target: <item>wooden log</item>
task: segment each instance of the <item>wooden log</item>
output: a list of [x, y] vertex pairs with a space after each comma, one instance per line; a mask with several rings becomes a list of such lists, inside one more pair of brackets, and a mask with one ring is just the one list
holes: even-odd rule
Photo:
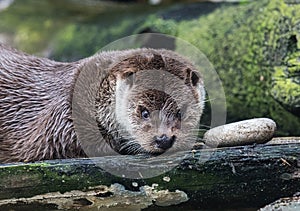
[[[117, 183], [125, 187], [131, 194], [135, 191], [139, 192], [146, 187], [153, 187], [158, 191], [165, 191], [185, 193], [189, 200], [176, 206], [182, 208], [241, 208], [246, 207], [259, 208], [280, 198], [290, 196], [299, 191], [300, 183], [300, 156], [299, 149], [300, 145], [298, 141], [281, 144], [272, 144], [212, 149], [196, 150], [189, 152], [182, 152], [164, 157], [160, 156], [154, 159], [141, 159], [140, 157], [126, 156], [105, 157], [99, 158], [58, 160], [30, 163], [5, 164], [0, 166], [0, 206], [7, 206], [4, 202], [8, 203], [7, 199], [26, 197], [30, 197], [51, 192], [58, 192], [63, 193], [74, 190], [88, 191], [92, 188], [101, 185], [110, 188]], [[155, 170], [167, 172], [149, 179], [140, 174], [149, 171], [155, 174]], [[125, 177], [113, 175], [106, 170], [113, 172], [125, 172]], [[102, 194], [103, 197], [111, 196], [117, 192], [106, 195]], [[129, 175], [140, 179], [126, 178]], [[126, 192], [122, 197], [126, 197]], [[135, 172], [130, 174], [127, 172]]]

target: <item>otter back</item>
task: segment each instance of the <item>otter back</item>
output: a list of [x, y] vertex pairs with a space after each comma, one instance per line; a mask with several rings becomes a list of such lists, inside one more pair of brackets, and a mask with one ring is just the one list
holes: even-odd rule
[[31, 56], [0, 44], [0, 162], [25, 161], [59, 158], [83, 156], [83, 153], [77, 142], [71, 119], [71, 92], [78, 64], [76, 63], [60, 63], [52, 61], [48, 59]]

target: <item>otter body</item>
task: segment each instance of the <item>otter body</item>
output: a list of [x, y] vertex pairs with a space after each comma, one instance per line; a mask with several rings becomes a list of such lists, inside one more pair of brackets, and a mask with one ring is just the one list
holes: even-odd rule
[[[71, 63], [56, 62], [45, 58], [40, 58], [23, 53], [9, 47], [0, 44], [0, 162], [31, 161], [62, 158], [83, 157], [90, 156], [87, 149], [92, 147], [96, 151], [94, 155], [101, 155], [100, 150], [103, 154], [103, 145], [109, 146], [114, 152], [122, 154], [138, 154], [143, 153], [156, 155], [172, 149], [183, 149], [190, 146], [195, 141], [194, 136], [187, 135], [197, 126], [202, 113], [204, 98], [203, 82], [195, 67], [185, 59], [174, 53], [166, 50], [140, 49], [121, 51], [103, 52], [82, 60]], [[172, 77], [166, 78], [165, 73], [170, 73]], [[186, 100], [186, 93], [190, 94], [190, 98]], [[88, 138], [88, 144], [83, 143]], [[185, 90], [183, 94], [179, 90]], [[159, 76], [160, 72], [164, 76]]]

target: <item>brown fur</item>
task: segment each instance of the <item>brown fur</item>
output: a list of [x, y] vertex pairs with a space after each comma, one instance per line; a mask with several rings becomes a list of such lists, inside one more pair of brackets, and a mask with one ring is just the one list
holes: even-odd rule
[[[92, 57], [71, 63], [62, 63], [43, 58], [34, 57], [0, 44], [0, 162], [25, 161], [32, 161], [48, 159], [79, 157], [91, 156], [86, 151], [89, 145], [95, 150], [101, 151], [102, 143], [108, 144], [117, 152], [124, 154], [151, 153], [164, 152], [156, 149], [151, 139], [158, 131], [152, 122], [144, 122], [140, 120], [140, 104], [144, 105], [153, 112], [160, 111], [169, 113], [164, 120], [160, 119], [161, 124], [169, 124], [168, 128], [173, 128], [171, 132], [179, 137], [175, 147], [179, 149], [187, 143], [191, 143], [186, 135], [198, 122], [202, 112], [204, 96], [202, 79], [195, 75], [195, 67], [184, 59], [173, 52], [164, 50], [142, 49], [125, 51], [103, 52]], [[131, 128], [129, 132], [124, 129], [122, 124], [117, 121], [116, 114], [110, 109], [117, 106], [116, 86], [121, 81], [125, 82], [131, 91], [128, 97], [128, 106], [124, 111], [129, 117]], [[154, 70], [167, 71], [180, 79], [184, 85], [177, 85], [160, 77], [154, 82], [154, 78], [146, 78], [142, 75], [136, 74], [146, 70]], [[166, 86], [171, 86], [179, 100], [175, 102], [168, 94], [155, 90], [139, 91], [142, 86], [157, 86], [157, 83]], [[174, 117], [175, 112], [186, 103], [191, 103], [186, 117], [187, 121], [186, 131], [182, 132], [179, 125], [184, 124]], [[195, 100], [181, 98], [177, 90], [185, 87], [191, 93]], [[76, 122], [84, 121], [74, 126], [74, 116], [77, 111], [81, 119]], [[80, 78], [87, 71], [87, 76], [82, 77], [92, 82], [82, 82]], [[75, 133], [76, 126], [80, 130], [84, 130], [83, 134]], [[134, 85], [129, 77], [134, 73]], [[104, 137], [101, 141], [95, 130]], [[78, 140], [89, 140], [87, 145]], [[83, 110], [75, 110], [76, 104]], [[86, 94], [76, 94], [84, 90]], [[196, 91], [200, 86], [201, 92]], [[72, 103], [75, 98], [77, 104]], [[85, 83], [81, 86], [75, 84]], [[177, 105], [179, 101], [182, 105]], [[166, 129], [166, 133], [170, 130]]]

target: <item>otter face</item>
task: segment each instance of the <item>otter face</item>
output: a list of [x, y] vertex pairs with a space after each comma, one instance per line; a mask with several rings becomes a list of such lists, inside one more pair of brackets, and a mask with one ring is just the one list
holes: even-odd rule
[[132, 94], [127, 105], [128, 125], [133, 126], [127, 129], [128, 131], [133, 138], [133, 143], [137, 143], [141, 146], [134, 149], [139, 153], [146, 153], [154, 155], [158, 155], [167, 151], [186, 150], [191, 149], [196, 140], [197, 136], [196, 129], [197, 129], [201, 114], [201, 108], [200, 104], [193, 102], [183, 96], [179, 99], [176, 99], [170, 95], [162, 91], [154, 90], [148, 90], [136, 94]]
[[186, 111], [186, 106], [181, 106], [169, 95], [164, 92], [156, 90], [147, 90], [134, 96], [133, 98], [138, 97], [139, 101], [135, 103], [132, 98], [129, 104], [128, 109], [130, 111], [129, 120], [134, 127], [132, 127], [131, 133], [135, 134], [135, 138], [136, 142], [140, 144], [141, 149], [151, 154], [160, 154], [176, 146], [180, 145], [180, 143], [184, 138], [181, 128], [182, 127], [184, 115]]
[[185, 67], [179, 70], [173, 71], [172, 67], [166, 68], [157, 68], [134, 71], [123, 71], [122, 73], [127, 72], [117, 79], [116, 88], [116, 118], [120, 125], [122, 131], [126, 131], [126, 140], [119, 149], [120, 153], [125, 154], [138, 154], [143, 153], [153, 155], [158, 155], [167, 151], [186, 150], [191, 149], [197, 138], [197, 133], [196, 133], [202, 112], [205, 94], [202, 82], [197, 72]]

